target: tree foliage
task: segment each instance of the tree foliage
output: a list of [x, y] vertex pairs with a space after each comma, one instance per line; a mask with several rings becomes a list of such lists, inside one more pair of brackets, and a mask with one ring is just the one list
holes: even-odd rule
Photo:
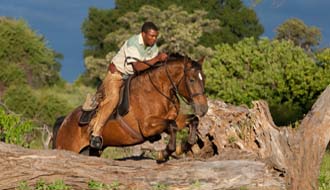
[[[137, 12], [128, 12], [116, 21], [121, 25], [125, 25], [125, 28], [121, 27], [107, 35], [104, 41], [105, 43], [116, 44], [118, 50], [123, 43], [123, 42], [129, 38], [132, 34], [136, 34], [140, 32], [143, 22], [147, 20], [153, 20], [160, 29], [159, 46], [160, 50], [169, 53], [180, 53], [196, 59], [206, 55], [212, 55], [212, 49], [197, 44], [204, 31], [211, 31], [215, 29], [214, 25], [217, 25], [218, 21], [216, 20], [211, 20], [206, 18], [206, 12], [202, 11], [198, 11], [191, 13], [189, 13], [181, 8], [174, 5], [165, 10], [161, 10], [151, 6], [146, 5], [141, 7], [141, 9]], [[107, 54], [106, 59], [102, 58], [97, 58], [90, 56], [85, 58], [85, 64], [86, 70], [85, 77], [91, 77], [90, 79], [92, 82], [95, 78], [102, 79], [106, 72], [108, 63], [115, 54], [117, 52], [113, 51]]]
[[171, 53], [180, 53], [195, 58], [201, 55], [210, 54], [211, 50], [197, 44], [199, 39], [205, 31], [214, 31], [218, 22], [217, 20], [211, 20], [206, 18], [207, 13], [204, 11], [196, 11], [192, 13], [189, 13], [185, 11], [180, 7], [173, 5], [164, 10], [159, 9], [151, 6], [146, 5], [141, 7], [139, 11], [135, 12], [129, 12], [117, 20], [122, 25], [126, 25], [128, 29], [124, 28], [119, 28], [115, 31], [106, 35], [105, 42], [115, 43], [118, 47], [134, 33], [136, 34], [140, 32], [143, 22], [147, 20], [151, 20], [156, 23], [160, 30], [159, 45], [160, 50]]
[[[27, 82], [34, 86], [39, 87], [41, 86], [54, 84], [60, 80], [59, 74], [60, 66], [56, 59], [59, 55], [45, 45], [46, 43], [43, 37], [38, 35], [33, 31], [29, 27], [23, 20], [16, 20], [0, 17], [0, 67], [7, 69], [0, 72], [1, 77], [8, 82], [12, 76], [4, 73], [10, 72], [16, 76], [21, 78], [23, 73]], [[25, 79], [18, 79], [13, 81], [24, 80]]]
[[85, 45], [86, 49], [84, 51], [84, 56], [86, 57], [92, 55], [96, 57], [104, 57], [109, 51], [113, 51], [117, 47], [116, 44], [104, 43], [104, 39], [106, 35], [110, 32], [114, 30], [118, 27], [117, 20], [119, 18], [119, 14], [117, 14], [118, 10], [103, 10], [91, 7], [89, 11], [88, 17], [84, 21], [82, 27], [82, 31], [84, 35], [85, 39]]
[[330, 48], [326, 48], [322, 49], [316, 52], [315, 54], [319, 65], [327, 67], [330, 67]]
[[15, 144], [23, 146], [27, 146], [28, 144], [26, 140], [26, 136], [32, 131], [35, 126], [31, 121], [25, 121], [18, 115], [6, 113], [6, 110], [2, 107], [0, 107], [0, 141], [2, 141], [8, 143]]
[[12, 64], [6, 64], [6, 62], [2, 60], [0, 60], [0, 67], [1, 65], [0, 74], [0, 83], [7, 87], [11, 85], [26, 84], [27, 84], [27, 79], [24, 72], [19, 66], [20, 65]]
[[20, 85], [16, 86], [12, 86], [8, 88], [5, 92], [3, 96], [3, 102], [8, 108], [16, 113], [22, 114], [25, 118], [29, 118], [40, 123], [46, 124], [51, 126], [56, 118], [63, 115], [68, 114], [66, 113], [73, 108], [68, 106], [67, 100], [63, 100], [53, 93], [45, 93], [41, 90], [33, 90], [30, 86], [26, 85]]
[[216, 25], [218, 28], [218, 30], [211, 32], [205, 31], [199, 43], [207, 47], [213, 47], [220, 43], [233, 43], [237, 42], [245, 37], [256, 37], [260, 36], [263, 32], [263, 28], [260, 23], [255, 13], [252, 9], [246, 7], [241, 0], [207, 0], [209, 1], [201, 0], [158, 0], [140, 1], [120, 0], [116, 1], [117, 8], [123, 12], [128, 11], [132, 11], [136, 12], [141, 7], [145, 5], [150, 5], [158, 8], [161, 10], [167, 9], [174, 4], [181, 7], [189, 13], [191, 13], [197, 10], [202, 10], [207, 12], [207, 18], [211, 19], [215, 19], [221, 21]]
[[320, 29], [314, 26], [308, 26], [301, 20], [297, 18], [292, 18], [287, 20], [279, 26], [276, 30], [276, 37], [274, 38], [281, 40], [283, 39], [292, 41], [295, 45], [299, 46], [304, 49], [310, 51], [312, 47], [319, 45], [322, 36], [321, 35]]
[[[225, 44], [216, 47], [216, 51], [211, 61], [206, 63], [205, 70], [207, 77], [207, 82], [206, 86], [208, 94], [214, 98], [220, 98], [229, 103], [250, 105], [251, 101], [259, 99], [267, 100], [272, 109], [273, 113], [277, 111], [281, 113], [285, 112], [288, 117], [291, 113], [292, 121], [300, 117], [309, 110], [312, 104], [318, 96], [330, 82], [330, 77], [327, 73], [329, 69], [321, 67], [300, 48], [290, 42], [264, 39], [257, 41], [252, 38], [247, 38], [236, 44], [231, 45]], [[278, 118], [275, 114], [274, 119], [285, 120], [290, 118]]]
[[[146, 1], [140, 0], [130, 1], [132, 0], [116, 0], [116, 8], [112, 10], [101, 10], [94, 8], [90, 8], [88, 17], [84, 22], [82, 29], [86, 40], [86, 47], [85, 56], [104, 57], [108, 51], [116, 51], [116, 46], [111, 43], [104, 43], [104, 39], [107, 34], [118, 30], [119, 27], [127, 30], [131, 27], [122, 22], [118, 23], [117, 20], [127, 13], [130, 12], [138, 12], [143, 6], [147, 5], [155, 7], [162, 11], [165, 10], [174, 5], [180, 6], [180, 9], [187, 11], [189, 14], [198, 11], [205, 11], [208, 19], [220, 21], [213, 26], [218, 29], [211, 31], [205, 30], [196, 45], [196, 46], [201, 45], [208, 47], [213, 47], [217, 44], [222, 43], [233, 43], [238, 41], [243, 38], [252, 36], [257, 37], [263, 33], [263, 29], [255, 13], [252, 9], [245, 7], [241, 0], [223, 0], [219, 1], [215, 0], [206, 1], [202, 0], [150, 0]], [[188, 24], [179, 22], [174, 24], [190, 26]], [[167, 19], [174, 19], [171, 17]]]

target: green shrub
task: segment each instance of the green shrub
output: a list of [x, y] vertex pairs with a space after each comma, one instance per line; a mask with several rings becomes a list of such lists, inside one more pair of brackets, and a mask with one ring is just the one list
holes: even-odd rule
[[30, 80], [28, 82], [32, 85], [38, 87], [42, 86], [46, 86], [54, 84], [60, 81], [59, 73], [60, 69], [60, 65], [57, 60], [60, 56], [51, 49], [47, 47], [47, 44], [44, 37], [39, 35], [29, 27], [27, 23], [23, 20], [17, 20], [8, 18], [0, 17], [0, 62], [8, 65], [15, 66], [19, 67], [18, 71], [24, 71], [25, 78]]
[[21, 85], [17, 86], [12, 86], [8, 88], [5, 92], [3, 96], [3, 100], [6, 105], [7, 105], [9, 109], [16, 113], [21, 114], [25, 117], [34, 119], [36, 117], [34, 117], [37, 113], [37, 108], [38, 100], [36, 96], [34, 94], [33, 89], [26, 85]]
[[273, 115], [275, 122], [277, 123], [287, 124], [298, 119], [309, 110], [316, 99], [327, 86], [330, 82], [329, 67], [321, 67], [302, 49], [295, 46], [292, 42], [263, 39], [257, 41], [251, 37], [243, 40], [236, 44], [230, 45], [226, 44], [218, 45], [212, 59], [204, 65], [205, 73], [207, 77], [206, 84], [206, 91], [211, 98], [220, 98], [226, 102], [238, 105], [242, 104], [251, 105], [252, 100], [265, 99], [273, 109], [280, 110], [286, 107], [290, 110], [297, 113], [290, 113], [290, 118], [284, 118], [280, 115], [287, 112], [285, 110], [279, 115]]
[[117, 181], [115, 181], [110, 184], [106, 184], [92, 180], [91, 179], [88, 183], [88, 188], [91, 190], [118, 190], [120, 185], [121, 184]]
[[326, 152], [323, 158], [320, 171], [319, 180], [319, 190], [329, 190], [330, 188], [330, 153], [328, 152]]
[[8, 107], [8, 108], [16, 113], [22, 114], [24, 117], [29, 118], [48, 125], [52, 125], [56, 118], [63, 115], [67, 114], [71, 107], [68, 106], [66, 100], [63, 100], [54, 94], [46, 93], [42, 90], [34, 90], [30, 87], [26, 85], [19, 86], [12, 86], [7, 89], [3, 97], [4, 102]]
[[35, 186], [36, 187], [32, 187], [28, 185], [26, 181], [22, 181], [18, 189], [21, 190], [69, 190], [72, 188], [69, 186], [64, 184], [63, 180], [57, 180], [51, 183], [48, 183], [43, 180], [44, 179], [39, 179], [41, 180], [38, 180]]
[[19, 116], [11, 114], [7, 114], [4, 109], [0, 106], [0, 135], [1, 141], [3, 141], [7, 143], [16, 144], [22, 146], [28, 146], [28, 142], [26, 142], [25, 138], [27, 134], [29, 134], [35, 127], [31, 121], [25, 121]]
[[24, 72], [23, 71], [18, 65], [10, 64], [2, 62], [0, 62], [0, 68], [1, 66], [0, 75], [0, 80], [2, 84], [8, 87], [8, 86], [20, 84], [27, 84], [27, 83]]

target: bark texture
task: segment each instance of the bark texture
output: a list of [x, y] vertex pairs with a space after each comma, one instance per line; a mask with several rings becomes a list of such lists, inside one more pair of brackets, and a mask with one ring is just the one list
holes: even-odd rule
[[218, 101], [212, 102], [208, 116], [202, 119], [199, 128], [203, 146], [199, 146], [194, 149], [195, 154], [203, 157], [207, 157], [211, 155], [218, 155], [221, 160], [226, 159], [246, 159], [247, 156], [253, 157], [264, 162], [282, 177], [285, 179], [286, 188], [292, 190], [307, 190], [318, 189], [318, 179], [321, 162], [330, 139], [330, 87], [327, 87], [297, 128], [293, 129], [290, 127], [277, 127], [273, 122], [267, 103], [263, 101], [256, 101], [252, 109], [241, 107], [234, 107]]
[[[299, 190], [313, 190], [318, 189], [318, 179], [321, 161], [330, 139], [330, 88], [328, 87], [321, 95], [311, 110], [302, 121], [298, 128], [293, 129], [289, 127], [277, 127], [273, 122], [266, 101], [256, 101], [251, 109], [244, 107], [231, 106], [220, 101], [209, 101], [210, 108], [208, 114], [200, 120], [198, 144], [190, 148], [186, 156], [160, 164], [150, 159], [133, 157], [120, 161], [84, 156], [65, 151], [49, 150], [30, 150], [0, 142], [0, 189], [17, 189], [21, 181], [25, 181], [32, 186], [36, 184], [38, 180], [42, 179], [48, 182], [61, 179], [73, 189], [88, 189], [87, 183], [92, 180], [107, 184], [120, 183], [113, 189], [125, 189], [148, 190], [165, 188], [170, 190], [179, 189], [185, 190], [192, 189], [253, 189], [276, 190], [280, 189]], [[138, 145], [134, 149], [145, 149], [144, 145]]]
[[163, 164], [158, 164], [153, 160], [135, 160], [115, 161], [106, 159], [84, 156], [65, 151], [40, 151], [24, 149], [16, 146], [1, 143], [0, 146], [1, 151], [0, 156], [2, 174], [0, 178], [0, 189], [13, 189], [18, 188], [20, 181], [27, 181], [29, 185], [33, 186], [41, 179], [50, 182], [61, 179], [68, 185], [75, 189], [88, 189], [87, 183], [92, 180], [112, 185], [115, 181], [119, 183], [118, 189], [134, 189], [142, 190], [155, 189], [162, 186], [168, 189], [238, 189], [242, 187], [256, 189], [284, 189], [283, 181], [272, 174], [266, 164], [259, 161], [237, 160], [220, 161], [216, 159], [206, 160], [196, 160], [188, 159], [172, 160]]

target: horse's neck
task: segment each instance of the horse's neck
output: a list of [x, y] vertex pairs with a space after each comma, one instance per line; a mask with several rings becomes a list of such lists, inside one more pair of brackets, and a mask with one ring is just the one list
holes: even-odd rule
[[175, 87], [173, 86], [174, 84], [177, 88], [179, 82], [182, 78], [184, 74], [184, 66], [179, 62], [168, 62], [166, 66], [164, 65], [161, 67], [148, 71], [144, 73], [140, 76], [137, 76], [135, 80], [133, 80], [135, 84], [134, 85], [134, 86], [138, 86], [138, 88], [144, 88], [144, 89], [148, 88], [152, 89], [156, 88], [166, 94], [170, 92], [169, 90]]
[[167, 82], [168, 80], [171, 84], [171, 79], [175, 86], [177, 86], [179, 82], [182, 78], [184, 74], [184, 67], [182, 63], [178, 62], [172, 62], [174, 63], [170, 63], [166, 66], [164, 66], [163, 71], [166, 77], [167, 77]]

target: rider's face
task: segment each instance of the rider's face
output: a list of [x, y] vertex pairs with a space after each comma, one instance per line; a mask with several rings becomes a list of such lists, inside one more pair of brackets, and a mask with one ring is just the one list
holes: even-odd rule
[[158, 31], [151, 29], [146, 32], [142, 32], [142, 35], [144, 43], [146, 46], [150, 46], [154, 45], [157, 39], [158, 35]]

